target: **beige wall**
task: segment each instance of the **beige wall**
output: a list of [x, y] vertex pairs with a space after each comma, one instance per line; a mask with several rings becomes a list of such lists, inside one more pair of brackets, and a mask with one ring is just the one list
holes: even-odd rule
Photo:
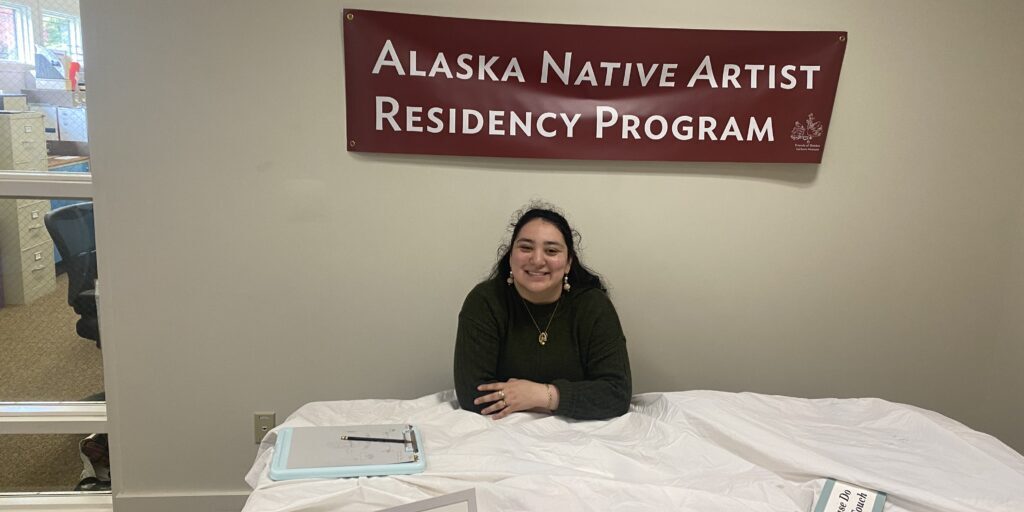
[[[1024, 237], [1024, 194], [1020, 195], [1018, 213], [1006, 220], [1012, 227], [1014, 244], [1011, 257], [1012, 269], [1005, 275], [1006, 293], [996, 347], [990, 369], [991, 376], [985, 379], [990, 387], [982, 404], [988, 414], [984, 424], [992, 426], [988, 431], [1024, 454], [1024, 313]], [[1024, 99], [1017, 98], [1018, 105], [1024, 103]]]
[[281, 419], [304, 402], [329, 399], [415, 397], [449, 387], [456, 314], [466, 291], [487, 272], [511, 212], [535, 196], [563, 206], [584, 236], [584, 257], [608, 278], [628, 336], [637, 392], [706, 388], [806, 396], [877, 396], [930, 408], [1024, 446], [1024, 419], [1006, 401], [977, 399], [997, 394], [1020, 401], [1006, 386], [1019, 383], [1020, 325], [1005, 320], [1021, 307], [1021, 192], [1024, 188], [1019, 135], [1022, 42], [1015, 25], [1024, 12], [1020, 2], [819, 2], [734, 0], [722, 2], [590, 2], [350, 1], [344, 7], [523, 21], [701, 28], [847, 30], [850, 37], [824, 161], [820, 166], [678, 163], [573, 162], [373, 155], [345, 152], [340, 2], [86, 0], [82, 6], [89, 63], [91, 139], [102, 274], [104, 351], [114, 446], [118, 498], [244, 492], [243, 476], [253, 459], [252, 412], [274, 409]]

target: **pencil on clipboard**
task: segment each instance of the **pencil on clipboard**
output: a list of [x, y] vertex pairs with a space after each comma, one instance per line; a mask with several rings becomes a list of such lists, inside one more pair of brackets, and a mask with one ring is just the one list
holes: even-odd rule
[[346, 435], [341, 435], [340, 438], [342, 440], [354, 441], [375, 442], [386, 442], [393, 443], [406, 444], [410, 441], [403, 439], [382, 438], [368, 437], [350, 436]]

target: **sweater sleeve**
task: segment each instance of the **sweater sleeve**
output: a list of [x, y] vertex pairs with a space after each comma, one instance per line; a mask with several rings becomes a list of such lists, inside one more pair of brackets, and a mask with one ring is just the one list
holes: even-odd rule
[[580, 329], [581, 345], [587, 347], [583, 355], [586, 376], [584, 380], [573, 382], [563, 379], [557, 379], [552, 383], [558, 388], [560, 399], [556, 414], [577, 419], [605, 419], [625, 414], [628, 410], [632, 394], [631, 375], [625, 338], [614, 306], [604, 293], [598, 290], [592, 290], [589, 299], [580, 312]]
[[477, 389], [478, 385], [496, 381], [499, 353], [499, 344], [497, 319], [478, 287], [467, 296], [459, 315], [454, 358], [454, 377], [456, 394], [461, 408], [478, 413], [489, 404], [476, 405], [472, 402], [481, 394]]

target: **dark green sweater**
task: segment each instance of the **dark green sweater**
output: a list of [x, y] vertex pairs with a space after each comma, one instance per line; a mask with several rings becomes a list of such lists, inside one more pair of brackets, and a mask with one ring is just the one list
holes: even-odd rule
[[[598, 288], [592, 288], [564, 293], [550, 326], [546, 346], [538, 344], [538, 333], [518, 292], [502, 278], [479, 283], [467, 296], [459, 316], [454, 365], [455, 387], [462, 409], [478, 412], [490, 404], [474, 405], [472, 401], [483, 393], [475, 388], [480, 384], [516, 378], [551, 384], [557, 387], [560, 399], [556, 414], [576, 419], [604, 419], [621, 415], [627, 412], [631, 396], [631, 377], [625, 338], [616, 311], [606, 294]], [[543, 330], [556, 304], [536, 305], [527, 303], [534, 318]]]

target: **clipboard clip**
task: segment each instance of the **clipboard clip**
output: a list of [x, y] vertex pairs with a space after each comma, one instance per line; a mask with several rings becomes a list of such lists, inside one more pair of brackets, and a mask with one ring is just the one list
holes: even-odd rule
[[418, 461], [418, 456], [419, 451], [417, 438], [414, 430], [412, 425], [407, 425], [406, 429], [403, 433], [403, 437], [407, 439], [407, 449], [411, 447], [411, 451], [417, 454], [416, 458]]
[[[348, 441], [372, 442], [389, 443], [396, 443], [405, 445], [407, 452], [419, 453], [417, 438], [413, 429], [412, 425], [407, 425], [407, 427], [403, 432], [403, 439], [391, 438], [369, 437], [341, 435], [339, 440]], [[418, 455], [414, 456], [418, 459]]]

